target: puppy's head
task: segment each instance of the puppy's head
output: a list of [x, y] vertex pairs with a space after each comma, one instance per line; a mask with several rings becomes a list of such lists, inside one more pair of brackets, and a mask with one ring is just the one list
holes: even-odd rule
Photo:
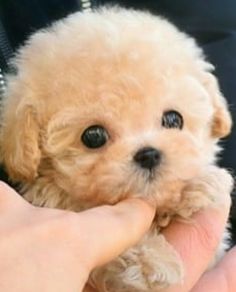
[[58, 23], [49, 29], [36, 33], [20, 51], [15, 61], [18, 72], [16, 76], [9, 77], [8, 95], [3, 110], [1, 151], [3, 161], [11, 178], [25, 183], [36, 184], [39, 178], [45, 177], [75, 199], [89, 205], [104, 203], [114, 203], [125, 197], [139, 195], [154, 198], [160, 205], [176, 196], [183, 183], [197, 175], [205, 165], [213, 162], [217, 150], [216, 141], [230, 132], [231, 121], [225, 100], [219, 90], [216, 79], [210, 72], [211, 66], [204, 61], [201, 51], [197, 48], [193, 40], [178, 31], [165, 20], [140, 12], [113, 9], [105, 9], [100, 11], [86, 14], [77, 13]]

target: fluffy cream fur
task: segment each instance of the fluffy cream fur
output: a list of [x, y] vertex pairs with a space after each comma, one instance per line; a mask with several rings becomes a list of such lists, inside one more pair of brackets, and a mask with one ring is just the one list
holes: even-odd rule
[[[35, 205], [71, 209], [77, 211], [103, 204], [114, 204], [124, 198], [138, 196], [150, 201], [157, 206], [157, 214], [152, 231], [141, 242], [107, 265], [94, 271], [89, 280], [101, 291], [123, 292], [156, 291], [168, 285], [181, 281], [184, 275], [180, 258], [159, 232], [174, 217], [189, 218], [193, 212], [210, 205], [219, 206], [224, 203], [224, 195], [230, 192], [232, 185], [231, 175], [214, 165], [216, 154], [219, 149], [216, 143], [230, 132], [231, 120], [225, 100], [219, 90], [217, 82], [211, 71], [214, 67], [204, 60], [202, 52], [191, 38], [180, 32], [166, 20], [146, 13], [116, 8], [105, 8], [91, 13], [76, 13], [46, 29], [35, 33], [21, 49], [13, 62], [18, 74], [8, 77], [8, 88], [2, 111], [1, 152], [2, 160], [12, 180], [21, 183], [24, 197]], [[149, 174], [134, 163], [133, 158], [137, 151], [147, 145], [161, 150], [164, 158], [157, 171], [149, 178]], [[109, 140], [102, 148], [92, 149], [85, 147], [81, 141], [81, 135], [86, 128], [95, 124], [103, 125], [109, 133]], [[184, 120], [183, 130], [162, 128], [161, 122], [163, 112], [170, 109], [180, 111]]]

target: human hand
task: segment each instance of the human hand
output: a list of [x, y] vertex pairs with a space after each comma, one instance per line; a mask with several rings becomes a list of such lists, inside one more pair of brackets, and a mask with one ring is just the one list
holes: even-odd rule
[[[206, 270], [211, 260], [214, 256], [218, 245], [221, 239], [222, 234], [225, 227], [229, 212], [230, 206], [230, 198], [225, 196], [224, 206], [222, 203], [222, 208], [216, 209], [209, 209], [198, 212], [193, 217], [192, 223], [173, 222], [165, 229], [163, 233], [169, 242], [172, 244], [183, 260], [185, 271], [185, 277], [182, 284], [174, 285], [162, 291], [165, 292], [219, 292], [230, 292], [236, 291], [236, 278], [234, 275], [236, 268], [236, 248], [232, 249], [217, 266], [210, 271], [203, 274]], [[97, 291], [87, 286], [83, 292], [97, 292]]]
[[[4, 184], [0, 184], [0, 210], [1, 214], [0, 229], [0, 289], [7, 292], [50, 291], [82, 291], [89, 274], [94, 267], [101, 265], [114, 258], [130, 246], [136, 243], [148, 229], [155, 212], [145, 203], [139, 200], [128, 200], [113, 207], [107, 206], [92, 209], [78, 214], [66, 211], [34, 207], [27, 203], [11, 189]], [[234, 291], [236, 284], [234, 277], [230, 277], [236, 265], [236, 251], [232, 250], [216, 268], [205, 274], [199, 279], [206, 268], [215, 251], [225, 225], [230, 203], [226, 203], [223, 209], [202, 211], [194, 216], [195, 225], [176, 222], [172, 223], [164, 232], [165, 236], [175, 247], [183, 259], [186, 271], [186, 275], [183, 286], [178, 285], [168, 288], [165, 292], [190, 292], [218, 291], [225, 292]], [[84, 291], [95, 291], [87, 286]]]
[[183, 260], [185, 272], [185, 276], [183, 284], [174, 285], [163, 291], [164, 292], [219, 292], [228, 292], [235, 291], [236, 285], [235, 277], [230, 278], [230, 275], [234, 273], [236, 266], [236, 252], [234, 249], [227, 254], [217, 265], [209, 271], [205, 272], [214, 256], [222, 236], [228, 217], [230, 206], [230, 200], [223, 205], [221, 209], [209, 209], [200, 211], [193, 216], [194, 223], [189, 224], [177, 222], [173, 222], [164, 232], [164, 234], [167, 239], [175, 248]]
[[13, 190], [3, 183], [0, 184], [0, 291], [11, 292], [55, 292], [74, 292], [78, 292], [82, 290], [92, 269], [109, 261], [140, 240], [151, 224], [154, 216], [155, 210], [142, 201], [137, 199], [127, 200], [114, 206], [103, 206], [79, 213], [60, 210], [34, 207], [24, 200]]

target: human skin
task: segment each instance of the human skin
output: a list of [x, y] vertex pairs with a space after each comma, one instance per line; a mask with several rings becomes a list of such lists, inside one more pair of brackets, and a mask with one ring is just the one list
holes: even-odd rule
[[[226, 255], [213, 269], [208, 272], [204, 273], [212, 257], [213, 257], [226, 223], [228, 217], [230, 202], [226, 201], [224, 206], [220, 209], [210, 209], [199, 212], [193, 216], [193, 223], [189, 224], [178, 222], [174, 222], [163, 232], [167, 239], [175, 248], [182, 257], [185, 269], [185, 278], [182, 284], [173, 286], [162, 291], [164, 292], [230, 292], [234, 292], [236, 288], [236, 280], [235, 276], [236, 264], [236, 248], [234, 248], [226, 254]], [[83, 292], [98, 292], [90, 287], [86, 287]]]
[[150, 226], [154, 216], [154, 210], [147, 204], [139, 200], [128, 200], [113, 207], [107, 206], [91, 209], [85, 212], [77, 213], [61, 210], [33, 207], [5, 184], [0, 183], [0, 287], [0, 291], [11, 292], [54, 292], [75, 292], [82, 291], [90, 271], [96, 266], [104, 264], [121, 253], [127, 248], [135, 244], [144, 234]]
[[[0, 291], [11, 292], [50, 292], [54, 291], [61, 292], [95, 291], [88, 287], [84, 288], [90, 272], [96, 267], [106, 263], [140, 240], [150, 226], [154, 216], [155, 210], [146, 203], [138, 199], [126, 200], [114, 206], [104, 206], [77, 213], [60, 210], [35, 207], [31, 205], [23, 199], [13, 190], [3, 183], [0, 183]], [[166, 237], [179, 253], [183, 259], [186, 272], [186, 276], [182, 285], [169, 288], [165, 292], [195, 292], [213, 291], [230, 292], [236, 285], [235, 277], [229, 278], [236, 266], [236, 253], [234, 249], [230, 252], [216, 268], [201, 277], [215, 251], [227, 220], [230, 204], [230, 199], [221, 208], [202, 211], [196, 214], [193, 219], [193, 223], [188, 224], [179, 222], [172, 223], [164, 232]]]

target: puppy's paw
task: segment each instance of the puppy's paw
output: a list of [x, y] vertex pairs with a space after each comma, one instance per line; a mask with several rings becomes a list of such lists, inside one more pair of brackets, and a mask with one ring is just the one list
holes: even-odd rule
[[233, 178], [229, 172], [225, 169], [215, 166], [211, 166], [206, 168], [202, 174], [198, 177], [192, 180], [187, 184], [183, 190], [182, 195], [182, 199], [180, 203], [177, 208], [177, 214], [184, 218], [189, 218], [195, 212], [201, 209], [209, 206], [218, 208], [224, 205], [229, 205], [231, 200], [230, 195], [233, 188], [234, 182]]
[[140, 248], [142, 256], [141, 255], [141, 260], [143, 263], [143, 274], [146, 280], [148, 287], [145, 291], [157, 291], [170, 285], [177, 283], [181, 283], [184, 275], [184, 272], [182, 262], [179, 256], [173, 248], [165, 239], [164, 235], [159, 235], [148, 238], [146, 242], [142, 244]]
[[156, 235], [147, 238], [138, 245], [129, 250], [121, 256], [104, 267], [96, 270], [92, 275], [93, 285], [101, 292], [156, 292], [163, 288], [175, 283], [181, 283], [183, 276], [183, 269], [181, 259], [170, 245], [166, 241], [163, 235]]
[[224, 204], [224, 203], [228, 196], [232, 191], [234, 187], [234, 179], [233, 177], [228, 170], [214, 166], [213, 166], [209, 168], [205, 179], [208, 184], [210, 189], [212, 192], [212, 200], [217, 204]]

